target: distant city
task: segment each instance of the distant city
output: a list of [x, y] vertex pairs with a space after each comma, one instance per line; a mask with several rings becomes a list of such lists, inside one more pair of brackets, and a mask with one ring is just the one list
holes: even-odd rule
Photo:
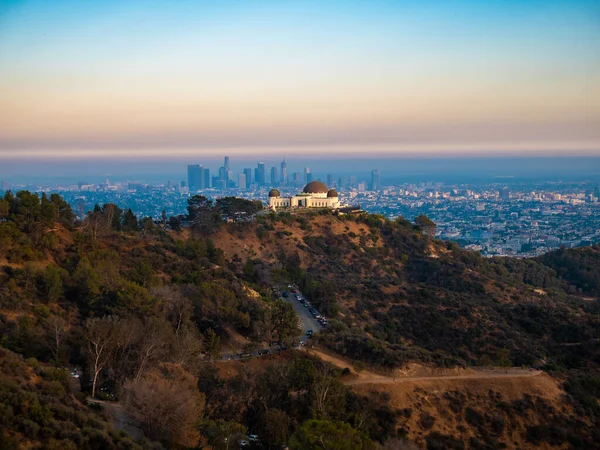
[[382, 214], [390, 218], [402, 216], [409, 220], [424, 213], [437, 224], [437, 237], [454, 241], [466, 248], [476, 250], [487, 256], [504, 255], [521, 257], [538, 255], [561, 246], [576, 247], [600, 242], [600, 186], [597, 181], [535, 181], [504, 184], [498, 181], [462, 183], [434, 182], [382, 184], [379, 168], [370, 169], [370, 177], [350, 175], [342, 176], [331, 173], [315, 177], [310, 167], [305, 166], [302, 172], [289, 172], [286, 159], [276, 166], [269, 167], [263, 162], [258, 162], [256, 167], [247, 167], [237, 173], [232, 170], [229, 157], [225, 156], [221, 167], [211, 173], [211, 168], [198, 164], [187, 165], [187, 174], [182, 173], [182, 180], [170, 180], [163, 184], [153, 184], [138, 182], [115, 182], [89, 183], [84, 181], [71, 185], [46, 184], [30, 185], [0, 181], [0, 191], [27, 189], [38, 192], [59, 192], [72, 206], [80, 218], [96, 204], [114, 203], [121, 207], [131, 208], [137, 216], [159, 218], [164, 210], [169, 215], [186, 214], [187, 198], [198, 193], [213, 198], [232, 196], [267, 201], [269, 190], [276, 187], [282, 195], [294, 195], [312, 181], [320, 181], [337, 190], [341, 202], [360, 206], [364, 211]]

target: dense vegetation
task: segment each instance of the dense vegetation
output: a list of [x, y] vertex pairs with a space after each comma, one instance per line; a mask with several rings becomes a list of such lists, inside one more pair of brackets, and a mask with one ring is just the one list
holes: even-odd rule
[[[326, 211], [301, 215], [258, 213], [260, 204], [230, 197], [213, 202], [201, 196], [191, 197], [187, 216], [166, 218], [156, 222], [110, 204], [97, 206], [79, 221], [59, 195], [41, 196], [22, 191], [0, 199], [0, 331], [1, 335], [0, 432], [3, 442], [41, 445], [45, 448], [190, 448], [209, 445], [217, 449], [250, 433], [259, 434], [264, 445], [274, 448], [288, 442], [290, 448], [374, 448], [387, 442], [388, 448], [402, 448], [400, 422], [403, 413], [382, 402], [358, 396], [340, 382], [341, 372], [320, 361], [292, 352], [259, 365], [237, 364], [237, 373], [225, 375], [219, 362], [222, 344], [236, 334], [249, 339], [248, 349], [274, 341], [290, 344], [296, 333], [296, 318], [289, 304], [272, 297], [272, 287], [293, 281], [330, 318], [331, 327], [319, 337], [320, 342], [350, 359], [388, 368], [415, 361], [440, 365], [537, 365], [561, 377], [577, 415], [559, 438], [546, 428], [531, 428], [530, 442], [573, 443], [577, 433], [586, 444], [600, 418], [600, 307], [598, 301], [599, 248], [562, 250], [534, 260], [486, 259], [453, 244], [432, 240], [435, 224], [422, 216], [412, 224], [402, 219], [391, 221], [376, 215], [334, 216]], [[121, 432], [116, 432], [85, 403], [88, 395], [118, 404], [149, 440], [135, 442]], [[447, 448], [451, 438], [429, 433], [430, 448]], [[235, 251], [223, 251], [225, 237], [240, 241]], [[332, 439], [325, 447], [316, 437], [325, 435]], [[476, 422], [480, 420], [473, 412], [460, 411]], [[72, 377], [72, 368], [82, 369], [80, 378]], [[552, 420], [560, 421], [560, 414], [554, 411]]]

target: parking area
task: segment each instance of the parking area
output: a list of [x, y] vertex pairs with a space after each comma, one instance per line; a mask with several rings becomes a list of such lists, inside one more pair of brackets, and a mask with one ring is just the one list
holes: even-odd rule
[[320, 314], [319, 312], [301, 292], [296, 286], [288, 285], [286, 289], [282, 290], [281, 294], [281, 298], [291, 304], [296, 312], [299, 318], [302, 331], [302, 336], [306, 336], [306, 333], [310, 331], [316, 333], [323, 329], [324, 325], [327, 324], [327, 319]]
[[[327, 318], [323, 317], [319, 312], [304, 296], [296, 286], [289, 285], [285, 288], [277, 291], [281, 298], [292, 305], [299, 318], [300, 329], [295, 344], [296, 348], [301, 348], [310, 336], [322, 330], [328, 323]], [[262, 348], [251, 352], [243, 353], [222, 354], [219, 361], [227, 361], [242, 360], [274, 354], [278, 354], [288, 349], [288, 347], [278, 344], [274, 344], [266, 348]]]

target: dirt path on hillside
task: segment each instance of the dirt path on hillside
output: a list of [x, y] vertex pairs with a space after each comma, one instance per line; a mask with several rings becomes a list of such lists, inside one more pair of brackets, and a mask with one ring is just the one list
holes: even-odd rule
[[385, 375], [362, 369], [359, 373], [352, 369], [352, 363], [346, 361], [341, 358], [327, 354], [317, 350], [311, 350], [311, 353], [326, 361], [331, 363], [340, 368], [348, 368], [352, 371], [350, 376], [342, 380], [343, 383], [349, 386], [365, 384], [388, 384], [419, 381], [434, 380], [458, 380], [481, 379], [506, 378], [517, 378], [538, 376], [545, 372], [542, 371], [518, 368], [480, 368], [458, 369], [447, 370], [447, 373], [435, 374], [435, 373], [416, 375], [408, 375], [405, 373], [398, 373], [394, 375]]
[[356, 385], [374, 383], [381, 384], [398, 383], [414, 381], [437, 380], [457, 380], [480, 379], [503, 378], [508, 378], [531, 377], [538, 376], [544, 373], [543, 371], [530, 371], [526, 369], [513, 368], [506, 371], [499, 369], [487, 371], [483, 371], [472, 374], [458, 375], [424, 376], [409, 376], [387, 377], [377, 375], [374, 377], [363, 377], [352, 379], [343, 380], [344, 384], [351, 386]]

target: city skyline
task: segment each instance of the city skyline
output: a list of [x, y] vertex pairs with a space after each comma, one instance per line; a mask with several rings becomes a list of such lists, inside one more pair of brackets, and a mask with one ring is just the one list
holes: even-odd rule
[[253, 155], [262, 160], [277, 155], [384, 157], [442, 155], [447, 156], [600, 155], [600, 58], [598, 52], [600, 5], [591, 1], [474, 2], [465, 0], [441, 5], [437, 2], [303, 3], [177, 2], [109, 2], [83, 4], [62, 0], [49, 4], [38, 1], [4, 1], [0, 11], [0, 161], [57, 160], [77, 161], [114, 160], [116, 165], [135, 158], [188, 161], [196, 155], [239, 157]]

